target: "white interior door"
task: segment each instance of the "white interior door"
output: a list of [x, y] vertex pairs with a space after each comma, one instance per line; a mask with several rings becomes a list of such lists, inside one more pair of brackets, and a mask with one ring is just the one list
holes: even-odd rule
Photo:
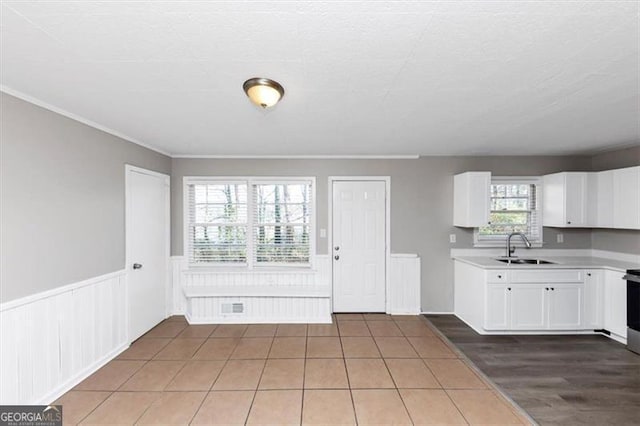
[[333, 293], [333, 312], [385, 312], [386, 290], [386, 185], [384, 181], [333, 181], [332, 219]]
[[169, 255], [168, 251], [169, 233], [168, 225], [169, 181], [168, 176], [142, 170], [128, 168], [127, 175], [127, 261], [129, 296], [129, 340], [133, 341], [152, 328], [165, 318], [166, 310], [166, 274]]

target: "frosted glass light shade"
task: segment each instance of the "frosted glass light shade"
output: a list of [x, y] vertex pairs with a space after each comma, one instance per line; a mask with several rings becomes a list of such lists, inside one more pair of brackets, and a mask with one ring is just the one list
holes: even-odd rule
[[284, 89], [278, 82], [265, 78], [253, 78], [246, 81], [243, 85], [243, 89], [251, 101], [255, 104], [263, 108], [273, 107], [284, 95]]

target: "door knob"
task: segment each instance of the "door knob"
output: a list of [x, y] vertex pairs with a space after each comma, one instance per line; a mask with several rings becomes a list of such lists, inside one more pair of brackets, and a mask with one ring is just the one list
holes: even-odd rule
[[133, 264], [133, 269], [136, 270], [136, 269], [140, 269], [142, 268], [142, 264], [136, 263]]
[[334, 249], [336, 251], [337, 251], [341, 248], [339, 246], [335, 246]]
[[334, 258], [335, 260], [339, 260], [339, 255], [335, 255]]

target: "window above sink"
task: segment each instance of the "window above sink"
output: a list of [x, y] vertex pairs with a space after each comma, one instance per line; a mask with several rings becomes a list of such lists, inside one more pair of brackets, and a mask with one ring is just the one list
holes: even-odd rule
[[541, 247], [543, 240], [542, 234], [543, 230], [540, 203], [540, 189], [542, 181], [540, 177], [497, 177], [493, 176], [491, 181], [490, 192], [490, 224], [474, 229], [474, 247], [499, 247], [503, 246], [508, 235], [512, 232], [523, 232], [534, 247]]

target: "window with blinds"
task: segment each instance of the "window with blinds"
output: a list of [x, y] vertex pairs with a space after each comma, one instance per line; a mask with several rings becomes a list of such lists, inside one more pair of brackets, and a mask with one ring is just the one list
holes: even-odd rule
[[310, 265], [312, 251], [313, 179], [287, 180], [250, 179], [239, 181], [218, 181], [214, 179], [185, 178], [186, 203], [185, 210], [187, 221], [185, 232], [185, 243], [190, 265], [238, 265], [251, 267], [285, 265]]
[[309, 263], [310, 255], [310, 239], [311, 185], [307, 183], [254, 183], [252, 187], [253, 199], [253, 239], [254, 261], [258, 264], [272, 264]]
[[246, 183], [233, 182], [221, 183], [196, 183], [188, 185], [189, 217], [188, 236], [189, 262], [193, 264], [206, 264], [214, 262], [225, 263], [247, 263], [247, 236], [248, 220], [247, 187]]
[[475, 235], [476, 243], [494, 243], [504, 244], [506, 237], [513, 232], [523, 232], [532, 243], [542, 244], [542, 229], [541, 210], [539, 206], [539, 180], [534, 181], [528, 180], [519, 181], [501, 180], [494, 180], [491, 185], [490, 194], [490, 225], [478, 228]]

